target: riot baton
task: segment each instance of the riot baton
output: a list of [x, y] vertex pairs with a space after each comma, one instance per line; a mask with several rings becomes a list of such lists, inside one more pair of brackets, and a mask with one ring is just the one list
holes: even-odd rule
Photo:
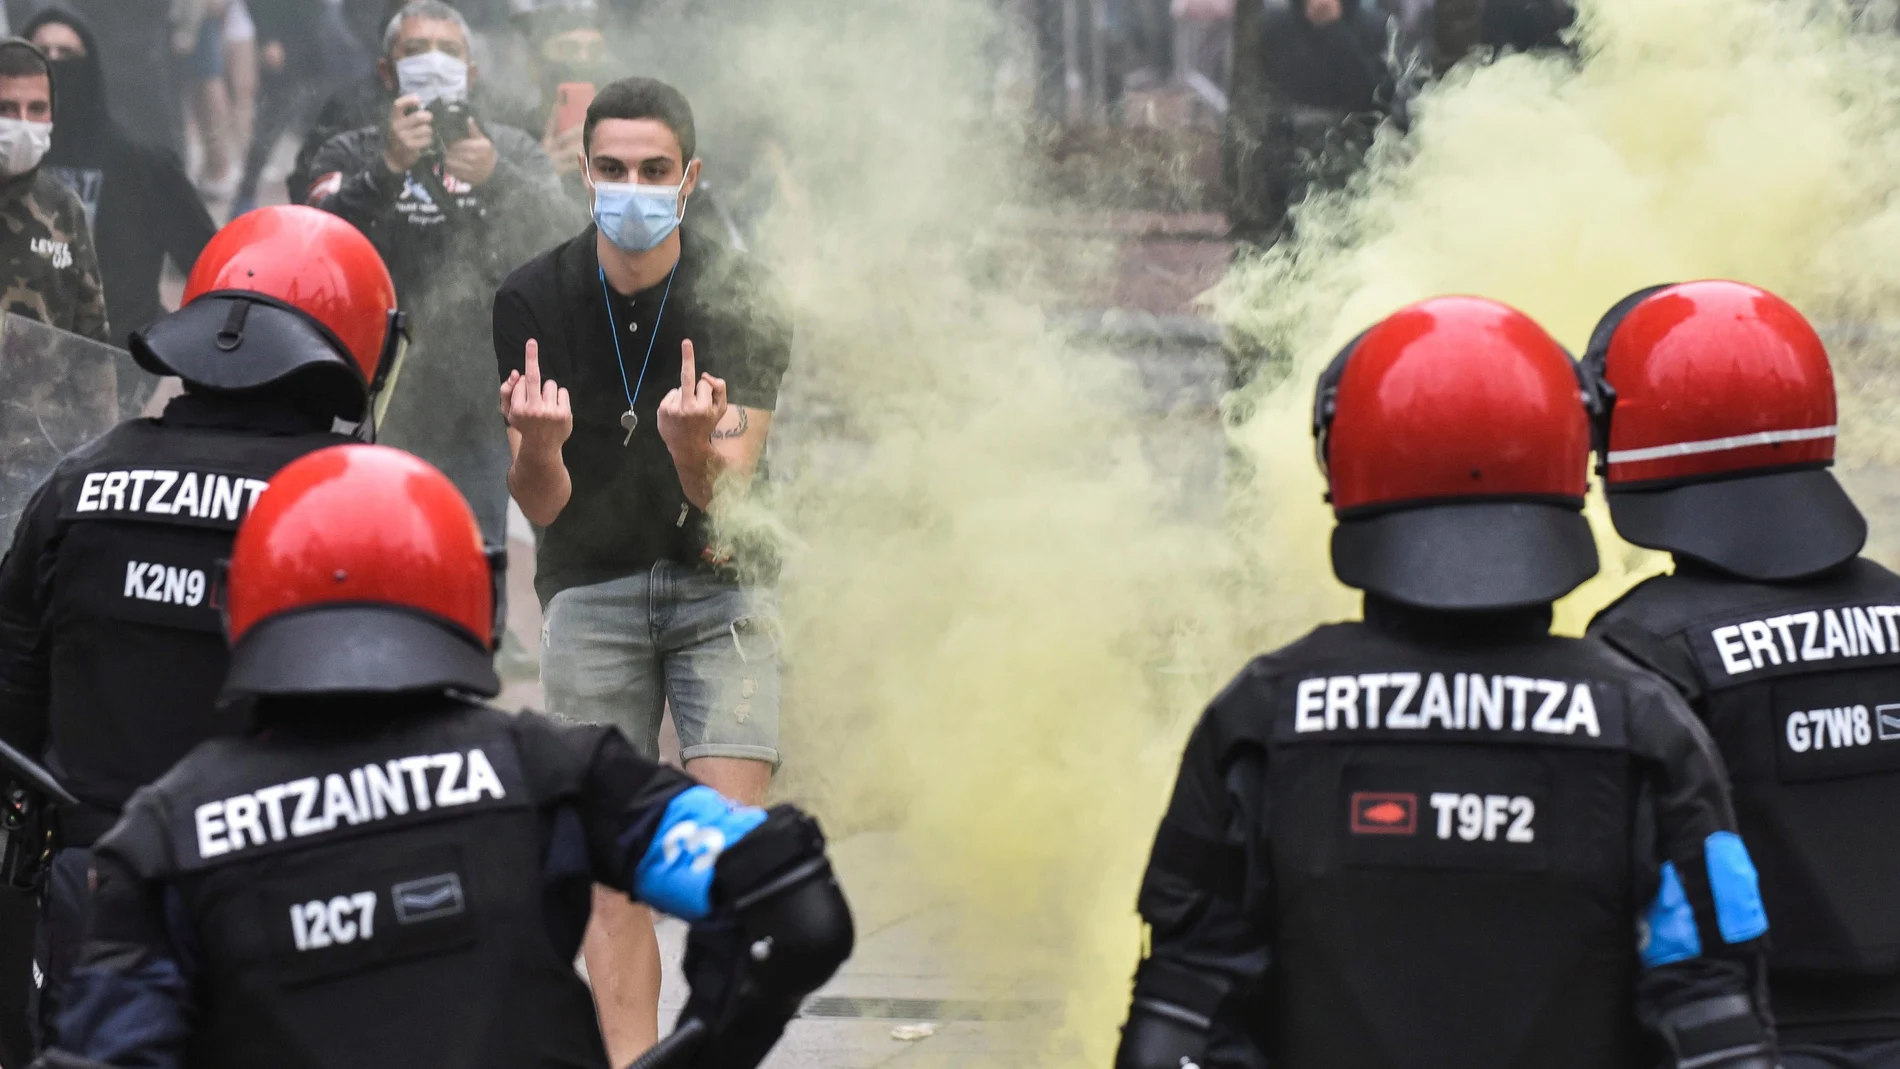
[[0, 882], [20, 890], [31, 890], [37, 886], [39, 876], [55, 848], [55, 831], [49, 806], [53, 804], [76, 806], [79, 802], [41, 766], [5, 742], [0, 740], [0, 833], [4, 833], [4, 847], [0, 849]]
[[677, 1025], [673, 1032], [630, 1064], [626, 1069], [681, 1069], [702, 1044], [708, 1033], [707, 1026], [697, 1018], [691, 1018]]
[[0, 771], [23, 780], [25, 784], [51, 800], [67, 806], [76, 806], [80, 804], [46, 769], [0, 739]]

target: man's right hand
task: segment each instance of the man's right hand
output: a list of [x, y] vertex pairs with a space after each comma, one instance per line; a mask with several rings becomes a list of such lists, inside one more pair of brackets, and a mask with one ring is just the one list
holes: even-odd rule
[[432, 114], [422, 108], [420, 98], [414, 95], [406, 95], [396, 99], [392, 104], [388, 119], [384, 158], [385, 165], [391, 173], [398, 174], [408, 172], [435, 143]]
[[525, 372], [513, 372], [502, 386], [500, 393], [501, 410], [509, 426], [521, 436], [521, 451], [541, 454], [557, 453], [571, 434], [573, 426], [569, 392], [551, 379], [543, 381], [538, 364], [538, 341], [528, 340], [525, 353]]

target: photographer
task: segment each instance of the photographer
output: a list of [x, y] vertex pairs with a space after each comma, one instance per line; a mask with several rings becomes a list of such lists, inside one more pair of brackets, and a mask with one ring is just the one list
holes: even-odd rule
[[[406, 92], [387, 48], [370, 73], [337, 89], [322, 105], [302, 142], [287, 180], [287, 192], [291, 202], [306, 203], [316, 174], [313, 169], [318, 153], [335, 136], [360, 128], [379, 125], [390, 111], [393, 100]], [[530, 124], [524, 116], [498, 102], [493, 85], [469, 86], [468, 105], [489, 120], [501, 119], [524, 129], [538, 128], [538, 121]], [[364, 0], [377, 4], [376, 29], [368, 39], [379, 44], [385, 19], [401, 10], [403, 3], [383, 0]], [[459, 12], [468, 5], [464, 3], [454, 9]]]
[[473, 114], [466, 103], [478, 71], [470, 56], [468, 27], [456, 10], [436, 0], [416, 0], [397, 13], [385, 33], [385, 63], [399, 92], [382, 124], [337, 135], [318, 152], [308, 202], [346, 219], [370, 237], [390, 267], [411, 322], [412, 346], [379, 431], [381, 441], [418, 454], [448, 474], [474, 508], [486, 539], [497, 545], [504, 539], [509, 453], [502, 429], [493, 418], [494, 390], [485, 326], [490, 297], [509, 270], [545, 247], [550, 236], [579, 226], [580, 214], [565, 197], [551, 166], [532, 135]]

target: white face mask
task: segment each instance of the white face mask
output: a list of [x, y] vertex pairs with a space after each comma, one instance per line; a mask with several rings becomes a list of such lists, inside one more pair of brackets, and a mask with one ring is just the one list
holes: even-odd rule
[[34, 122], [20, 119], [0, 118], [0, 174], [10, 177], [22, 175], [36, 168], [51, 146], [53, 126], [52, 122]]
[[439, 51], [432, 50], [396, 60], [395, 67], [400, 95], [413, 95], [418, 97], [425, 106], [440, 100], [457, 101], [465, 100], [468, 93], [468, 64], [462, 60]]

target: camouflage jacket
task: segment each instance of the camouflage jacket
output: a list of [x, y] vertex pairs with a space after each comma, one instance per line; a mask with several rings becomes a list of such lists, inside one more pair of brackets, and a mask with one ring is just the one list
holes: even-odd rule
[[69, 188], [40, 169], [29, 175], [0, 181], [0, 285], [0, 311], [22, 315], [95, 340], [112, 343], [101, 276], [82, 203]]

